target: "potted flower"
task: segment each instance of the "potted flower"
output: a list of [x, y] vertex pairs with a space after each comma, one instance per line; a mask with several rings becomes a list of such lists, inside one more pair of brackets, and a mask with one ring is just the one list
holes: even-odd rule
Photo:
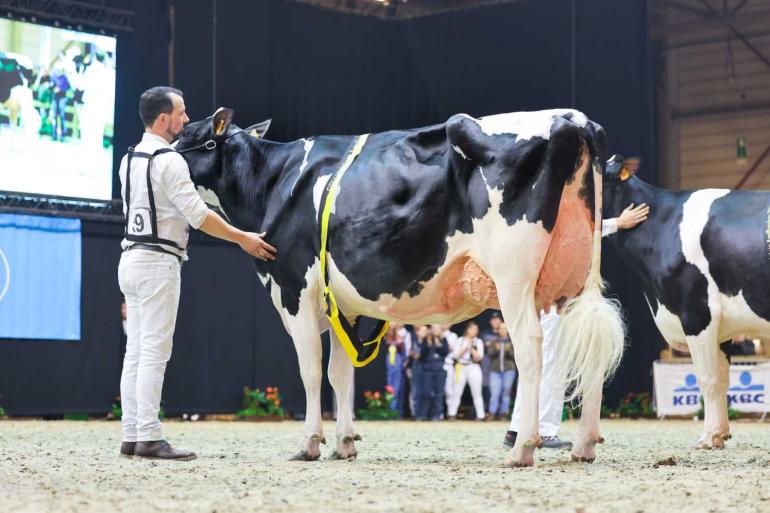
[[253, 390], [245, 386], [243, 394], [243, 408], [236, 413], [236, 418], [240, 420], [261, 421], [279, 421], [284, 419], [286, 415], [284, 410], [281, 406], [281, 399], [278, 387], [266, 387], [264, 391], [258, 388]]
[[394, 390], [389, 384], [385, 389], [384, 393], [377, 391], [366, 391], [363, 393], [366, 403], [366, 407], [358, 411], [357, 417], [362, 420], [389, 420], [397, 418], [398, 414], [395, 410], [391, 409], [390, 405], [394, 398]]

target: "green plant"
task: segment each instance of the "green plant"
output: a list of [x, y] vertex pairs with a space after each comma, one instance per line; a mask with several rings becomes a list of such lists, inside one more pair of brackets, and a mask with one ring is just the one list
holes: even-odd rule
[[121, 399], [118, 395], [112, 405], [111, 411], [116, 420], [121, 420], [122, 416], [122, 410]]
[[64, 414], [63, 417], [64, 420], [81, 421], [85, 421], [89, 420], [89, 418], [88, 414]]
[[270, 416], [285, 417], [285, 412], [281, 405], [281, 401], [279, 391], [277, 387], [267, 387], [264, 392], [258, 388], [253, 390], [245, 386], [243, 394], [243, 408], [236, 413], [236, 417], [265, 417]]
[[[700, 407], [696, 414], [699, 420], [703, 420], [705, 417], [704, 401], [702, 395], [699, 401]], [[740, 415], [738, 411], [734, 409], [729, 407], [729, 399], [728, 402], [728, 407], [727, 412], [729, 420], [733, 420], [737, 419]]]
[[392, 386], [387, 385], [384, 393], [367, 391], [363, 392], [366, 403], [366, 407], [358, 410], [357, 417], [363, 420], [388, 420], [397, 418], [398, 412], [389, 407], [394, 398]]
[[6, 414], [5, 410], [0, 405], [0, 417], [4, 417]]
[[623, 418], [654, 418], [655, 414], [652, 405], [652, 401], [649, 393], [645, 392], [639, 393], [629, 393], [623, 400], [617, 410], [618, 415]]

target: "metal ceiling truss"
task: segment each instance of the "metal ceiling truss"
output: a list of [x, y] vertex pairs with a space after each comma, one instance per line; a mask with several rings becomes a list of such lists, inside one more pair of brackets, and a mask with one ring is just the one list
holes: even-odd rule
[[0, 192], [0, 212], [9, 213], [68, 217], [76, 217], [82, 219], [118, 223], [123, 223], [122, 201], [118, 200], [102, 201], [86, 199], [31, 195], [11, 192]]
[[476, 8], [490, 5], [510, 3], [523, 0], [291, 0], [296, 2], [313, 5], [322, 8], [349, 14], [374, 17], [390, 21], [411, 19], [465, 9]]
[[69, 0], [0, 0], [0, 16], [23, 19], [34, 22], [44, 22], [71, 29], [97, 31], [103, 33], [107, 31], [113, 32], [132, 31], [133, 11], [113, 8], [97, 3]]

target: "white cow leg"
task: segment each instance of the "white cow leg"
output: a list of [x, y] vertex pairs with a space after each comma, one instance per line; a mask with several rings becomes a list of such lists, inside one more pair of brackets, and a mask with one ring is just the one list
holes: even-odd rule
[[297, 317], [289, 318], [286, 323], [293, 340], [298, 357], [301, 377], [305, 388], [306, 398], [306, 414], [303, 435], [299, 443], [299, 452], [291, 459], [305, 461], [314, 461], [320, 458], [320, 443], [326, 443], [323, 433], [320, 398], [322, 371], [322, 348], [317, 315], [309, 313], [301, 309]]
[[597, 443], [602, 443], [604, 439], [600, 436], [599, 429], [602, 392], [601, 385], [583, 395], [582, 402], [581, 415], [579, 425], [578, 432], [572, 452], [572, 460], [592, 463], [595, 459], [595, 447]]
[[729, 384], [729, 364], [726, 357], [719, 348], [716, 336], [716, 327], [712, 324], [704, 333], [687, 341], [695, 367], [699, 385], [702, 391], [704, 406], [704, 421], [702, 434], [696, 445], [696, 449], [719, 449], [724, 448], [726, 440], [730, 438], [729, 422], [727, 411], [727, 392]]
[[520, 402], [521, 416], [515, 444], [506, 458], [506, 465], [518, 467], [534, 465], [534, 450], [542, 445], [542, 441], [539, 435], [539, 394], [542, 369], [542, 335], [538, 317], [533, 305], [520, 305], [518, 310], [507, 309], [505, 304], [501, 301], [503, 316], [506, 320], [514, 346], [519, 374], [519, 381], [516, 398], [517, 403]]
[[361, 439], [355, 432], [353, 424], [353, 406], [350, 399], [350, 392], [353, 381], [354, 368], [336, 335], [330, 329], [330, 357], [328, 371], [329, 380], [335, 392], [337, 404], [336, 441], [336, 450], [331, 454], [330, 459], [348, 459], [357, 457], [357, 450], [354, 442]]

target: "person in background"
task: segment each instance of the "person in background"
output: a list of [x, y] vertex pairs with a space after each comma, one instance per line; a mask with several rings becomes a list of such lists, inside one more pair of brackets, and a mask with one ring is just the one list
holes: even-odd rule
[[489, 356], [491, 362], [490, 375], [490, 400], [488, 416], [494, 415], [494, 420], [498, 420], [502, 416], [507, 416], [509, 412], [511, 395], [511, 391], [517, 372], [514, 356], [514, 349], [505, 324], [501, 323], [498, 328], [498, 338], [485, 344], [485, 354]]
[[417, 344], [419, 348], [419, 358], [420, 368], [419, 377], [420, 383], [418, 387], [420, 392], [416, 420], [440, 420], [443, 410], [443, 404], [445, 379], [444, 360], [449, 351], [447, 341], [442, 337], [443, 327], [439, 325], [423, 326], [418, 327], [417, 334]]
[[394, 397], [390, 404], [390, 408], [398, 413], [400, 419], [404, 416], [404, 394], [405, 382], [404, 365], [406, 358], [406, 349], [402, 332], [403, 325], [395, 323], [390, 326], [387, 334], [385, 340], [387, 350], [386, 357], [387, 383], [393, 390]]
[[454, 359], [452, 358], [451, 353], [456, 349], [459, 338], [457, 334], [452, 331], [450, 325], [442, 325], [442, 338], [447, 339], [449, 353], [444, 360], [445, 381], [444, 394], [447, 410], [449, 410], [449, 406], [454, 397], [456, 376]]
[[420, 356], [420, 348], [418, 344], [417, 332], [410, 335], [412, 335], [409, 341], [405, 346], [407, 347], [407, 358], [405, 364], [405, 373], [410, 383], [409, 402], [411, 417], [415, 419], [420, 408], [421, 393], [420, 388], [421, 383], [420, 378], [421, 365], [419, 360]]
[[485, 416], [482, 392], [482, 372], [480, 363], [484, 354], [484, 346], [482, 340], [477, 337], [479, 329], [477, 322], [470, 321], [466, 324], [463, 336], [458, 340], [456, 349], [451, 354], [455, 364], [456, 380], [451, 403], [448, 408], [448, 416], [451, 420], [456, 417], [466, 384], [469, 385], [473, 399], [477, 420], [483, 420]]
[[[490, 341], [497, 341], [499, 327], [503, 320], [502, 313], [498, 310], [493, 310], [489, 320], [489, 326], [487, 330], [482, 331], [480, 337], [485, 344], [485, 349]], [[485, 400], [485, 406], [489, 406], [488, 402], [491, 398], [490, 381], [491, 364], [490, 359], [485, 350], [484, 356], [481, 362], [482, 376], [482, 394]]]

